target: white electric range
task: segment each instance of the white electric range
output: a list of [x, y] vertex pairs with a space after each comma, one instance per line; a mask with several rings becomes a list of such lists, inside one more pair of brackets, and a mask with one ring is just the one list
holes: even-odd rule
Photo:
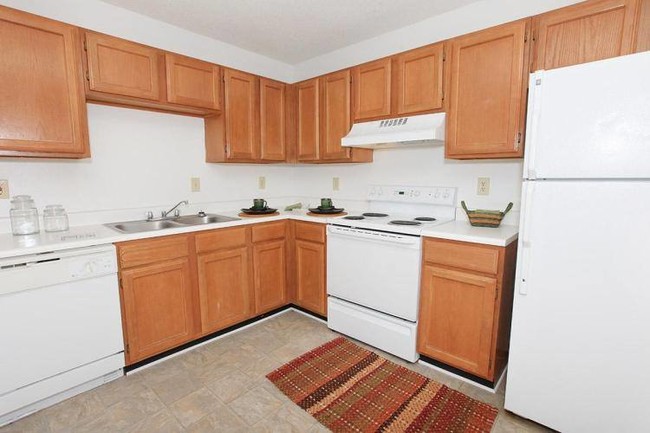
[[369, 208], [367, 212], [349, 215], [331, 220], [327, 232], [327, 267], [328, 327], [411, 362], [415, 362], [419, 356], [416, 350], [417, 323], [419, 300], [421, 257], [421, 232], [423, 228], [455, 220], [456, 188], [444, 187], [380, 186], [370, 186], [368, 194]]

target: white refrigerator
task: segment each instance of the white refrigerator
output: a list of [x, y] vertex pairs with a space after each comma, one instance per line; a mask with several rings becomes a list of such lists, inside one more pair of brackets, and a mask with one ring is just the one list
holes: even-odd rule
[[531, 74], [520, 233], [505, 406], [507, 410], [562, 432], [650, 432], [650, 52]]

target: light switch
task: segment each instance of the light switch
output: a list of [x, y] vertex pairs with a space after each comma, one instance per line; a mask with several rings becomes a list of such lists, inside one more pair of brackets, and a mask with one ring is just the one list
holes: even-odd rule
[[340, 189], [340, 178], [338, 177], [333, 177], [332, 180], [332, 187], [333, 191], [339, 191]]
[[258, 179], [258, 189], [262, 190], [266, 189], [266, 180], [265, 176], [259, 176]]
[[198, 177], [192, 177], [191, 180], [191, 192], [200, 192], [200, 178]]

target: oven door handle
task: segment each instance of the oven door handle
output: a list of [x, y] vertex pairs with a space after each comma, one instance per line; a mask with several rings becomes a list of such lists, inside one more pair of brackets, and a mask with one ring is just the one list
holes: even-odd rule
[[373, 242], [379, 242], [408, 247], [419, 248], [421, 243], [421, 239], [420, 236], [412, 235], [403, 235], [378, 231], [362, 229], [335, 226], [329, 225], [328, 228], [328, 237], [331, 236], [352, 240], [361, 240]]

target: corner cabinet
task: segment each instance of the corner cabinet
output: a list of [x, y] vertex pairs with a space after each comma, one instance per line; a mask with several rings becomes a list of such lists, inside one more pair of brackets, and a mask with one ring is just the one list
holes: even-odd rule
[[270, 162], [284, 162], [287, 158], [286, 131], [286, 124], [285, 119], [287, 114], [286, 105], [286, 88], [285, 84], [280, 82], [263, 78], [260, 79], [260, 160]]
[[0, 85], [1, 89], [0, 106], [0, 156], [13, 156], [81, 158], [89, 156], [87, 117], [84, 92], [78, 29], [69, 25], [12, 9], [0, 6]]
[[297, 91], [296, 101], [297, 105], [297, 144], [296, 157], [299, 162], [318, 162], [320, 155], [320, 80], [321, 79], [317, 78], [300, 83], [296, 85]]
[[295, 303], [299, 306], [322, 316], [327, 316], [326, 271], [326, 224], [295, 221], [294, 226], [295, 245], [294, 249], [295, 283]]
[[[576, 4], [537, 16], [533, 20], [535, 52], [533, 70], [547, 70], [634, 53], [635, 41], [635, 24], [638, 9], [640, 9], [639, 0], [595, 0]], [[650, 24], [645, 24], [646, 29]]]
[[529, 45], [529, 35], [530, 20], [522, 20], [459, 37], [452, 40], [448, 59], [451, 63], [451, 75], [449, 97], [449, 107], [447, 119], [446, 157], [455, 159], [506, 158], [517, 158], [523, 156], [523, 144], [525, 124]]
[[255, 293], [255, 314], [261, 314], [283, 306], [287, 304], [287, 247], [286, 243], [287, 227], [287, 221], [274, 222], [254, 225], [252, 231], [253, 268]]
[[505, 366], [507, 358], [514, 285], [514, 275], [516, 255], [516, 241], [507, 247], [499, 247], [444, 240], [424, 239], [417, 349], [419, 353], [492, 382], [498, 379]]
[[117, 244], [120, 273], [120, 282], [124, 333], [126, 344], [126, 364], [129, 365], [190, 341], [198, 336], [198, 323], [195, 319], [195, 280], [191, 252], [190, 237], [181, 235], [155, 239], [134, 241]]

